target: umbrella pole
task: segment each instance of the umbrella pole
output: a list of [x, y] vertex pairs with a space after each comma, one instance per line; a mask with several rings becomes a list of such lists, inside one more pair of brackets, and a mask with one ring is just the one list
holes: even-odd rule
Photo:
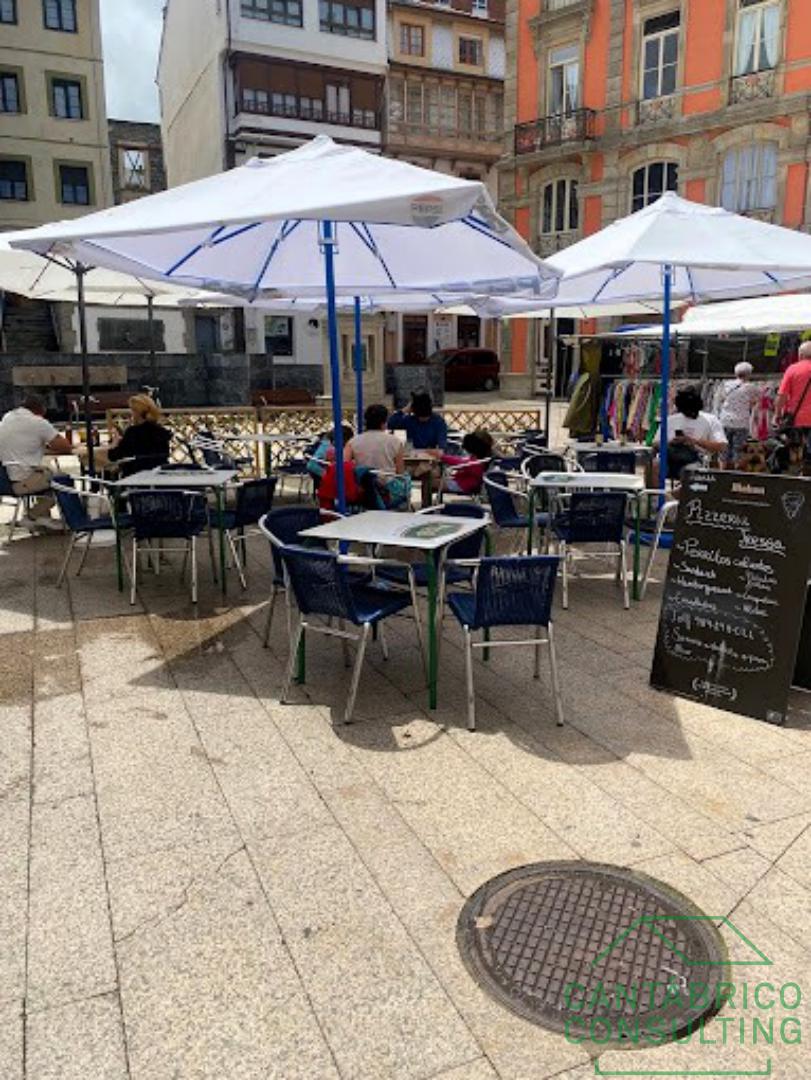
[[157, 388], [158, 384], [158, 379], [154, 332], [154, 298], [150, 293], [147, 297], [147, 307], [149, 343], [150, 377], [153, 387]]
[[76, 277], [78, 309], [79, 337], [82, 371], [83, 399], [85, 422], [87, 453], [87, 468], [90, 476], [95, 476], [94, 446], [93, 441], [93, 429], [90, 400], [90, 379], [89, 372], [84, 278], [86, 273], [86, 267], [78, 262], [73, 269]]
[[344, 476], [344, 449], [343, 445], [341, 393], [337, 317], [335, 291], [334, 264], [334, 251], [335, 241], [332, 221], [324, 220], [322, 224], [321, 244], [324, 255], [327, 305], [329, 354], [332, 389], [333, 424], [334, 430], [334, 457], [336, 473], [337, 510], [343, 514], [346, 510]]
[[549, 340], [550, 344], [549, 355], [547, 359], [545, 414], [545, 430], [547, 438], [547, 447], [551, 447], [550, 437], [551, 413], [551, 404], [553, 392], [553, 382], [557, 353], [557, 319], [553, 312], [550, 322]]
[[661, 401], [660, 452], [659, 473], [661, 491], [665, 493], [668, 470], [668, 410], [670, 375], [671, 345], [670, 337], [671, 323], [671, 308], [672, 266], [664, 265], [664, 300], [663, 323], [663, 338], [661, 364]]
[[357, 414], [356, 427], [358, 433], [363, 431], [363, 383], [361, 298], [357, 295], [354, 299], [354, 333], [355, 337], [354, 350], [356, 389], [356, 410]]

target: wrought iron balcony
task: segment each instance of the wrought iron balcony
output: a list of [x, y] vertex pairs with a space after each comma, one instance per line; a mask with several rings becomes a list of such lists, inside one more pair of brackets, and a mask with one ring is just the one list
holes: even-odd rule
[[543, 0], [543, 9], [546, 13], [559, 11], [577, 6], [586, 7], [586, 0]]
[[637, 123], [641, 125], [655, 124], [672, 120], [676, 115], [676, 99], [675, 94], [639, 101], [637, 105]]
[[594, 127], [595, 111], [590, 109], [579, 109], [567, 114], [558, 114], [514, 126], [515, 155], [535, 153], [548, 147], [566, 143], [583, 141], [594, 137]]
[[774, 69], [768, 69], [757, 72], [735, 76], [731, 79], [730, 88], [730, 103], [734, 104], [767, 99], [774, 97], [776, 84], [775, 73]]
[[541, 257], [548, 257], [555, 254], [579, 240], [580, 235], [578, 230], [568, 230], [559, 232], [540, 234], [532, 245], [535, 253]]

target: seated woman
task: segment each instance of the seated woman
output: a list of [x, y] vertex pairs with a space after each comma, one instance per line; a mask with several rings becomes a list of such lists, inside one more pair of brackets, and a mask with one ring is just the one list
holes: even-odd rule
[[[326, 472], [329, 463], [334, 457], [334, 442], [335, 428], [321, 434], [319, 443], [306, 465], [308, 473], [312, 476], [316, 488]], [[346, 446], [353, 437], [355, 431], [347, 424], [342, 424], [343, 445]]]
[[[378, 474], [375, 478], [377, 490], [387, 507], [397, 505], [408, 496], [408, 481], [405, 475], [404, 450], [399, 440], [387, 430], [388, 411], [383, 404], [369, 405], [364, 414], [364, 431], [350, 440], [346, 448], [347, 460], [351, 461], [359, 475], [366, 470]], [[376, 499], [371, 505], [377, 505]], [[371, 497], [376, 493], [370, 492]]]
[[[727, 447], [727, 439], [721, 421], [711, 413], [703, 411], [703, 401], [699, 390], [692, 385], [677, 391], [675, 398], [676, 412], [668, 416], [667, 476], [674, 481], [679, 479], [684, 468], [702, 461], [705, 456], [722, 453]], [[661, 433], [656, 433], [655, 446], [659, 447]]]
[[438, 451], [431, 452], [444, 464], [454, 471], [444, 478], [443, 486], [446, 491], [457, 494], [476, 495], [481, 491], [483, 481], [493, 450], [493, 439], [486, 430], [479, 429], [465, 435], [462, 442], [463, 455], [453, 455]]
[[115, 440], [108, 450], [108, 459], [112, 462], [121, 461], [120, 474], [125, 477], [141, 470], [163, 465], [168, 462], [172, 435], [171, 431], [160, 424], [161, 412], [155, 402], [147, 395], [139, 394], [128, 399], [133, 420], [120, 437]]
[[407, 441], [417, 450], [428, 449], [446, 449], [448, 436], [447, 425], [443, 417], [433, 411], [433, 403], [430, 394], [424, 392], [413, 394], [410, 405], [404, 410], [394, 411], [388, 421], [389, 430], [405, 430]]

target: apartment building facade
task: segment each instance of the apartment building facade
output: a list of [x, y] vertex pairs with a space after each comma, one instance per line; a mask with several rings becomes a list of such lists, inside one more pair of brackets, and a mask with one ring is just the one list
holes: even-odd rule
[[173, 186], [230, 167], [258, 154], [270, 155], [294, 148], [319, 133], [375, 151], [382, 147], [382, 102], [386, 62], [384, 0], [169, 0], [164, 15], [164, 29], [158, 70], [164, 149], [169, 183]]
[[0, 0], [0, 229], [19, 229], [88, 212], [112, 204], [112, 189], [105, 104], [101, 38], [98, 0]]
[[[506, 136], [499, 172], [499, 206], [540, 255], [548, 255], [657, 199], [665, 190], [794, 228], [811, 226], [811, 203], [808, 93], [811, 89], [811, 23], [807, 0], [507, 0]], [[527, 355], [534, 351], [533, 335], [524, 323], [513, 326], [510, 345], [512, 371], [527, 371]]]
[[503, 92], [505, 61], [503, 0], [388, 0], [388, 47], [389, 69], [386, 89], [385, 154], [409, 159], [415, 163], [463, 177], [487, 181], [501, 153], [503, 134]]

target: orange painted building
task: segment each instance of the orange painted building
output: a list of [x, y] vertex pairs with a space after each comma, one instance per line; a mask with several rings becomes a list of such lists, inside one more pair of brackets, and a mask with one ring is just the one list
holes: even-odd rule
[[[541, 255], [548, 255], [658, 198], [666, 190], [795, 228], [811, 227], [809, 100], [811, 89], [811, 0], [506, 0], [506, 147], [499, 165], [500, 208]], [[519, 383], [534, 348], [534, 327], [514, 323], [506, 335], [503, 365]]]

